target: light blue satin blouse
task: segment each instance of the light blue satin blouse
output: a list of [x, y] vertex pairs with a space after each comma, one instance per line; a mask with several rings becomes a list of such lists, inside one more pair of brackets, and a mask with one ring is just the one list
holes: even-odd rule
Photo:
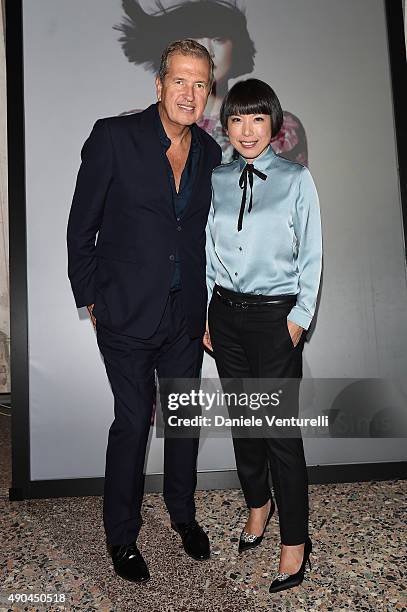
[[309, 170], [304, 166], [279, 157], [270, 146], [254, 162], [254, 167], [268, 176], [265, 181], [254, 174], [252, 211], [248, 212], [251, 187], [247, 186], [247, 198], [241, 232], [237, 228], [242, 196], [239, 179], [246, 162], [242, 157], [230, 163], [215, 168], [212, 175], [212, 201], [206, 231], [207, 283], [209, 301], [215, 284], [236, 292], [266, 295], [297, 294], [297, 301], [287, 318], [307, 330], [314, 314], [321, 273], [322, 251], [322, 238], [318, 195]]

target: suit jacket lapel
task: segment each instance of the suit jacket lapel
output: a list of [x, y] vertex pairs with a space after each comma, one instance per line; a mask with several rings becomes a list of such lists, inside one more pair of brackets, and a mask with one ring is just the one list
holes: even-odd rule
[[140, 113], [140, 121], [134, 124], [133, 129], [133, 138], [139, 151], [141, 152], [141, 163], [144, 165], [149, 164], [154, 170], [154, 187], [158, 195], [162, 194], [166, 211], [173, 215], [171, 186], [169, 179], [163, 151], [158, 132], [156, 122], [157, 118], [156, 115], [157, 111], [155, 103]]
[[199, 185], [203, 170], [204, 165], [205, 152], [203, 142], [200, 147], [198, 164], [195, 175], [191, 192], [190, 199], [185, 210], [185, 215], [189, 211], [193, 204], [195, 200], [195, 194]]

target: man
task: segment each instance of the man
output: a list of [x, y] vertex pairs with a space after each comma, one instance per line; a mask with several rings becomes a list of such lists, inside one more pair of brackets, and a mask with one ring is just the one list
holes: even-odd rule
[[[210, 204], [212, 169], [220, 163], [221, 151], [215, 141], [195, 124], [203, 114], [213, 80], [213, 63], [205, 47], [191, 39], [171, 43], [163, 53], [156, 85], [158, 102], [140, 113], [98, 120], [82, 151], [82, 159], [68, 224], [68, 272], [77, 307], [87, 306], [96, 328], [97, 338], [114, 396], [115, 418], [109, 431], [106, 464], [104, 499], [104, 526], [116, 573], [127, 580], [141, 582], [149, 579], [149, 571], [136, 543], [142, 520], [143, 470], [153, 402], [154, 370], [161, 379], [198, 377], [202, 361], [206, 306], [205, 265], [205, 227]], [[196, 560], [207, 559], [210, 554], [209, 539], [195, 519], [194, 493], [196, 484], [196, 465], [199, 439], [167, 439], [164, 444], [164, 497], [173, 528], [180, 534], [185, 551]]]

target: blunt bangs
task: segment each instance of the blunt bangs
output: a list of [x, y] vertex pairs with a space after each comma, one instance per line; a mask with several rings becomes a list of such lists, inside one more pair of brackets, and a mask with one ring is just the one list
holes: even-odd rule
[[257, 79], [248, 79], [246, 80], [237, 82], [229, 91], [226, 95], [223, 101], [220, 112], [220, 118], [222, 126], [226, 131], [229, 116], [237, 115], [262, 114], [270, 115], [271, 119], [272, 133], [272, 138], [280, 131], [283, 121], [283, 112], [277, 96], [272, 88], [266, 83]]

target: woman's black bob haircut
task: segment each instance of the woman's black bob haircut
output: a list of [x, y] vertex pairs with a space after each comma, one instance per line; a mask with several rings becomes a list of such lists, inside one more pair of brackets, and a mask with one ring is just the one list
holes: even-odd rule
[[272, 133], [272, 137], [278, 134], [283, 123], [283, 112], [278, 98], [273, 89], [266, 83], [257, 79], [253, 78], [237, 82], [228, 92], [223, 101], [220, 112], [220, 118], [222, 126], [226, 131], [229, 117], [235, 115], [262, 114], [270, 115], [271, 119]]

